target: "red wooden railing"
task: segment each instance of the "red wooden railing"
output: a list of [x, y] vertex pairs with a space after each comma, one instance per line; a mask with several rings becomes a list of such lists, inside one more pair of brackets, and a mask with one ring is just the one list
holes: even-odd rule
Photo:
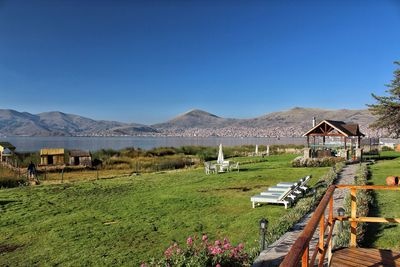
[[[316, 258], [318, 257], [318, 266], [323, 266], [324, 264], [326, 254], [328, 253], [328, 266], [330, 262], [332, 254], [332, 238], [334, 226], [336, 221], [350, 221], [350, 247], [357, 247], [357, 235], [356, 230], [358, 222], [380, 222], [384, 223], [391, 222], [400, 223], [400, 218], [366, 217], [357, 217], [356, 210], [357, 210], [356, 197], [357, 190], [363, 189], [378, 190], [400, 190], [400, 187], [396, 186], [375, 186], [367, 185], [363, 186], [349, 185], [331, 185], [326, 192], [305, 228], [298, 238], [292, 246], [291, 249], [280, 266], [283, 267], [298, 266], [300, 261], [303, 267], [314, 266]], [[346, 188], [350, 189], [351, 199], [351, 217], [341, 216], [333, 217], [333, 194], [336, 188], [341, 189]], [[319, 224], [319, 240], [314, 251], [313, 255], [309, 258], [309, 248], [310, 242], [318, 226]], [[328, 207], [327, 219], [325, 214]], [[328, 230], [328, 234], [326, 235], [327, 230]]]

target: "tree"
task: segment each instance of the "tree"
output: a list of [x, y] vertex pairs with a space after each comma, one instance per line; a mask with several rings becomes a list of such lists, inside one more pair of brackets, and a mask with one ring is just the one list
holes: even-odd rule
[[[371, 124], [370, 127], [376, 129], [383, 129], [387, 130], [390, 135], [396, 138], [400, 138], [400, 68], [399, 68], [394, 71], [394, 78], [389, 85], [385, 86], [389, 88], [385, 91], [390, 94], [387, 96], [378, 96], [372, 93], [372, 97], [378, 102], [376, 104], [372, 104], [368, 105], [370, 112], [377, 117], [376, 121]], [[395, 61], [394, 64], [400, 66], [400, 61]]]

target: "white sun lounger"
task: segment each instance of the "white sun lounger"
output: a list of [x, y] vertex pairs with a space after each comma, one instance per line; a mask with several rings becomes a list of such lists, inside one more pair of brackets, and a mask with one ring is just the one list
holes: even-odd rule
[[286, 188], [286, 191], [280, 191], [282, 192], [277, 191], [277, 193], [272, 193], [272, 195], [258, 195], [251, 197], [252, 207], [255, 208], [256, 203], [268, 203], [283, 204], [285, 205], [285, 209], [287, 209], [287, 207], [291, 202], [285, 199], [291, 194], [292, 188], [288, 187], [290, 188]]
[[312, 176], [307, 176], [303, 178], [302, 178], [297, 182], [282, 182], [277, 184], [277, 186], [281, 187], [297, 185], [298, 183], [300, 189], [303, 191], [307, 191], [308, 189], [308, 187], [306, 185], [309, 181], [311, 177]]
[[[278, 197], [282, 194], [276, 191], [275, 192], [273, 191], [268, 191], [266, 192], [261, 192], [260, 195], [263, 196]], [[292, 192], [287, 195], [288, 199], [289, 198], [293, 201], [297, 198], [297, 194], [295, 194]]]
[[286, 191], [289, 187], [289, 189], [293, 188], [297, 186], [297, 183], [295, 183], [295, 184], [287, 186], [272, 186], [268, 188], [267, 187], [267, 191]]
[[290, 188], [291, 190], [287, 196], [288, 197], [292, 199], [294, 201], [297, 197], [303, 193], [304, 192], [300, 191], [298, 186], [295, 182], [295, 184], [289, 187], [289, 186], [280, 187], [276, 186], [268, 188], [266, 192], [261, 192], [260, 195], [271, 196], [276, 196], [286, 191], [284, 188]]

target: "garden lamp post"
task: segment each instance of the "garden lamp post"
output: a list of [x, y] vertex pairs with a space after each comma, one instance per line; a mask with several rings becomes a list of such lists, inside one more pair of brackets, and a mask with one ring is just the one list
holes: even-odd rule
[[[343, 217], [345, 214], [345, 209], [342, 207], [341, 207], [337, 209], [338, 216]], [[339, 228], [339, 232], [342, 232], [343, 230], [343, 220], [340, 220]]]
[[264, 218], [263, 217], [260, 221], [260, 243], [261, 251], [265, 250], [265, 239], [266, 231], [268, 224], [268, 220], [267, 220]]

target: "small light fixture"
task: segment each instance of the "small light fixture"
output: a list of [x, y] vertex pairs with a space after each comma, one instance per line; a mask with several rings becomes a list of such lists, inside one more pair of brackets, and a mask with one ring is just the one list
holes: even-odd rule
[[265, 218], [262, 218], [260, 221], [260, 228], [261, 230], [265, 230], [267, 226], [268, 222]]
[[265, 249], [265, 239], [266, 231], [268, 224], [268, 220], [267, 220], [264, 218], [262, 218], [259, 223], [260, 225], [260, 251], [266, 250]]
[[345, 214], [345, 209], [342, 207], [341, 207], [337, 209], [338, 216], [343, 217]]
[[[342, 207], [341, 207], [337, 209], [337, 213], [339, 217], [341, 217], [345, 216], [345, 209]], [[343, 220], [340, 220], [339, 229], [338, 228], [339, 233], [343, 231]]]

